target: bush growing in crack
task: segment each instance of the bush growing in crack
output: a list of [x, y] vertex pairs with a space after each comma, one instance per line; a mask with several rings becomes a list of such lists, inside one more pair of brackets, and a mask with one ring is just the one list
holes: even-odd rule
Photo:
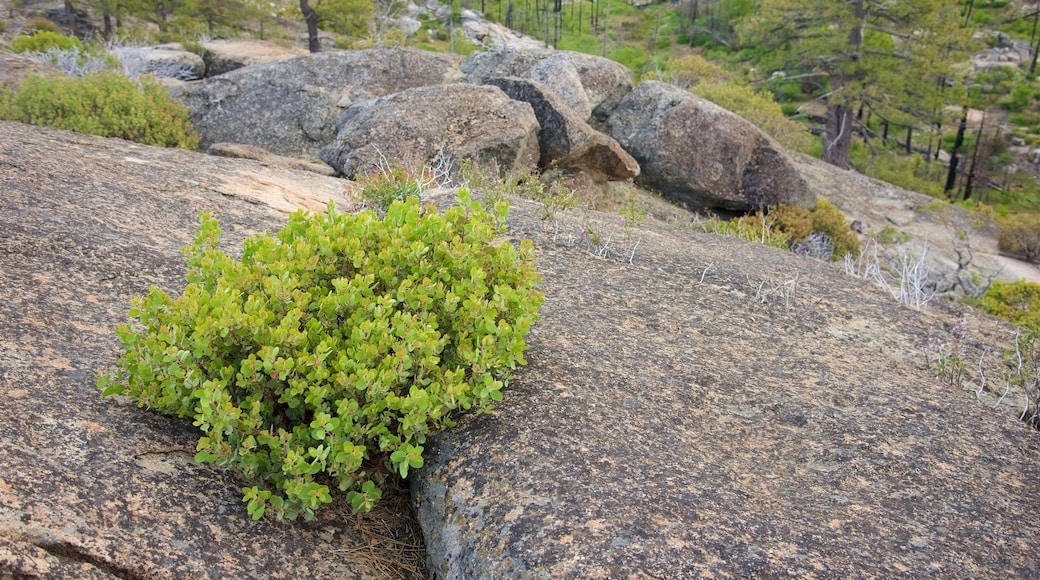
[[246, 241], [240, 262], [217, 249], [221, 231], [215, 219], [204, 214], [194, 243], [186, 249], [189, 284], [177, 299], [154, 287], [147, 296], [136, 298], [129, 313], [133, 320], [116, 328], [123, 350], [117, 369], [99, 375], [98, 383], [105, 395], [126, 393], [141, 406], [193, 420], [202, 431], [195, 459], [230, 469], [248, 482], [242, 491], [251, 517], [312, 518], [315, 510], [331, 501], [330, 484], [345, 492], [355, 512], [369, 510], [381, 495], [380, 486], [393, 473], [403, 477], [423, 464], [423, 444], [429, 435], [454, 424], [453, 413], [463, 408], [487, 412], [501, 398], [510, 370], [524, 363], [525, 340], [542, 302], [531, 242], [497, 243], [509, 207], [503, 202], [490, 214], [460, 189], [457, 205], [440, 214], [413, 198], [391, 202], [381, 220], [373, 211], [340, 215], [330, 203], [327, 216], [296, 212], [278, 235], [260, 235]]

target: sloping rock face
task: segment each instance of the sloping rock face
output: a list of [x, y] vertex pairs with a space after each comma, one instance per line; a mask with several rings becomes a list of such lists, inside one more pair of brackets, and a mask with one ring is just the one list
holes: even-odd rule
[[462, 69], [469, 81], [480, 84], [492, 78], [517, 77], [543, 82], [577, 113], [584, 120], [605, 119], [608, 114], [633, 87], [632, 73], [626, 67], [608, 59], [566, 51], [555, 51], [548, 49], [535, 50], [507, 50], [474, 54], [462, 63]]
[[[225, 229], [225, 249], [233, 252], [250, 233], [281, 229], [286, 211], [302, 205], [318, 208], [342, 194], [341, 181], [291, 169], [269, 170], [252, 161], [224, 159], [0, 121], [0, 301], [0, 542], [0, 577], [87, 578], [385, 578], [381, 564], [401, 559], [361, 534], [347, 504], [320, 511], [313, 522], [251, 521], [241, 500], [242, 481], [193, 461], [198, 434], [191, 422], [150, 413], [123, 399], [101, 399], [94, 374], [116, 364], [115, 324], [125, 321], [131, 298], [155, 285], [176, 295], [184, 286], [185, 263], [179, 249], [192, 241], [199, 211], [213, 212]], [[61, 172], [41, 169], [62, 162]]]
[[[859, 222], [866, 233], [878, 233], [888, 226], [912, 236], [920, 242], [910, 242], [907, 247], [888, 248], [895, 253], [908, 249], [918, 256], [927, 243], [929, 259], [926, 266], [946, 280], [944, 287], [954, 286], [957, 276], [970, 276], [958, 267], [964, 257], [957, 254], [958, 248], [971, 247], [971, 270], [979, 272], [983, 279], [992, 278], [1009, 281], [1025, 280], [1040, 284], [1040, 270], [1034, 265], [1002, 255], [998, 246], [998, 232], [991, 226], [982, 230], [972, 225], [974, 221], [963, 208], [949, 206], [945, 208], [950, 214], [941, 219], [928, 210], [937, 202], [932, 197], [903, 189], [883, 181], [870, 178], [856, 172], [839, 168], [803, 154], [789, 153], [788, 159], [805, 181], [810, 192], [835, 204], [848, 218]], [[963, 238], [964, 231], [971, 233]]]
[[493, 166], [504, 173], [536, 166], [539, 157], [538, 122], [530, 105], [510, 99], [497, 87], [462, 84], [452, 84], [411, 89], [368, 102], [358, 103], [348, 108], [339, 121], [339, 132], [334, 143], [322, 149], [320, 155], [324, 161], [350, 178], [379, 168], [388, 161], [416, 167], [445, 158], [456, 160], [472, 159], [482, 165]]
[[534, 237], [546, 300], [529, 340], [528, 365], [517, 372], [493, 414], [461, 417], [458, 429], [438, 435], [426, 446], [427, 464], [412, 484], [436, 578], [856, 578], [910, 576], [1038, 577], [1040, 540], [1040, 434], [1016, 419], [1023, 401], [1020, 391], [997, 403], [1004, 386], [987, 388], [979, 401], [969, 388], [950, 385], [927, 369], [929, 336], [949, 338], [954, 321], [964, 316], [973, 346], [963, 354], [970, 367], [988, 347], [987, 374], [998, 377], [994, 355], [1011, 342], [1014, 331], [957, 305], [939, 302], [920, 312], [898, 306], [883, 290], [844, 274], [840, 266], [749, 243], [649, 223], [626, 234], [615, 216], [560, 215], [558, 227], [542, 228], [536, 204], [514, 201], [508, 225], [513, 236]]
[[18, 54], [8, 52], [0, 51], [0, 86], [16, 86], [30, 73], [38, 75], [51, 75], [62, 74], [57, 69], [51, 66], [38, 63], [33, 60]]
[[222, 141], [258, 146], [278, 155], [316, 158], [318, 149], [332, 141], [336, 134], [336, 121], [348, 105], [355, 101], [374, 98], [414, 87], [439, 84], [460, 80], [459, 57], [403, 48], [380, 48], [368, 50], [320, 53], [255, 65], [192, 84], [171, 88], [171, 93], [188, 107], [192, 121], [202, 138], [203, 148]]
[[271, 42], [260, 40], [214, 40], [202, 43], [204, 53], [202, 58], [205, 63], [206, 76], [210, 77], [220, 75], [247, 66], [305, 55], [309, 53], [305, 49], [298, 47], [285, 47]]
[[690, 210], [713, 210], [744, 212], [779, 203], [811, 206], [815, 200], [803, 180], [788, 162], [781, 146], [751, 124], [730, 112], [683, 89], [656, 81], [648, 81], [640, 84], [624, 98], [607, 121], [607, 132], [638, 161], [642, 170], [639, 182], [660, 192], [671, 201]]
[[512, 77], [488, 79], [485, 83], [498, 87], [512, 99], [525, 102], [531, 105], [540, 126], [538, 137], [540, 152], [540, 166], [545, 167], [557, 167], [582, 171], [594, 176], [601, 176], [606, 179], [622, 180], [634, 177], [639, 173], [638, 163], [611, 138], [595, 130], [581, 119], [573, 110], [545, 85], [535, 81]]

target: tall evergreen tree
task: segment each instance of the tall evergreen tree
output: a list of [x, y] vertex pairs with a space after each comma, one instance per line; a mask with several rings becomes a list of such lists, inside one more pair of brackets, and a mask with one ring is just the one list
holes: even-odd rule
[[963, 49], [972, 34], [961, 28], [957, 3], [944, 0], [759, 0], [759, 10], [738, 26], [742, 44], [760, 48], [759, 71], [769, 73], [781, 71], [790, 76], [813, 77], [826, 89], [820, 98], [827, 106], [823, 153], [824, 161], [847, 168], [851, 138], [857, 124], [856, 111], [863, 104], [881, 118], [904, 124], [929, 124], [936, 113], [942, 111], [945, 100], [963, 92], [945, 90], [956, 76], [956, 63], [964, 59]]

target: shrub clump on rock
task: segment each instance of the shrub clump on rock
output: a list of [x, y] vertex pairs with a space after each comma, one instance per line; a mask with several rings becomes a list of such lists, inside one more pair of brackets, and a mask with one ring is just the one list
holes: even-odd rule
[[45, 77], [31, 74], [14, 89], [0, 90], [0, 119], [57, 128], [105, 137], [117, 137], [149, 145], [195, 149], [200, 141], [192, 127], [186, 108], [173, 100], [162, 86], [152, 79], [142, 78], [136, 82], [118, 73], [101, 72], [78, 77]]
[[142, 406], [193, 420], [205, 435], [198, 441], [196, 460], [229, 468], [249, 482], [243, 490], [249, 513], [256, 519], [269, 512], [283, 518], [312, 517], [315, 509], [331, 501], [329, 483], [345, 491], [355, 511], [368, 511], [381, 496], [379, 486], [388, 475], [422, 467], [425, 437], [453, 424], [451, 413], [458, 409], [490, 410], [506, 383], [501, 375], [524, 361], [525, 340], [544, 298], [533, 286], [539, 281], [529, 240], [515, 246], [495, 241], [509, 207], [503, 202], [490, 214], [461, 191], [458, 205], [440, 214], [412, 198], [391, 204], [382, 220], [373, 211], [340, 215], [330, 204], [328, 215], [293, 214], [283, 231], [246, 240], [240, 262], [217, 249], [220, 225], [206, 214], [193, 245], [187, 247], [189, 285], [177, 299], [156, 288], [133, 302], [130, 322], [116, 329], [124, 350], [119, 369], [98, 376], [105, 395], [125, 393]]
[[1000, 231], [998, 242], [1000, 250], [1014, 256], [1019, 256], [1033, 263], [1040, 263], [1040, 214], [1022, 214], [1000, 219]]

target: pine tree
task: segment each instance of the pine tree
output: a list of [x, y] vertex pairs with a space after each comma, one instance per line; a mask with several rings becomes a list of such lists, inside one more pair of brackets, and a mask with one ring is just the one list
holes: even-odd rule
[[883, 120], [910, 126], [916, 123], [931, 124], [935, 115], [943, 111], [945, 103], [965, 91], [945, 90], [957, 77], [955, 64], [964, 59], [963, 49], [972, 34], [961, 27], [957, 4], [945, 0], [760, 0], [757, 13], [741, 22], [739, 28], [742, 44], [759, 49], [758, 71], [767, 75], [779, 71], [791, 78], [813, 79], [825, 90], [819, 98], [827, 107], [822, 158], [833, 165], [847, 167], [852, 134], [856, 130], [857, 110], [863, 105]]

